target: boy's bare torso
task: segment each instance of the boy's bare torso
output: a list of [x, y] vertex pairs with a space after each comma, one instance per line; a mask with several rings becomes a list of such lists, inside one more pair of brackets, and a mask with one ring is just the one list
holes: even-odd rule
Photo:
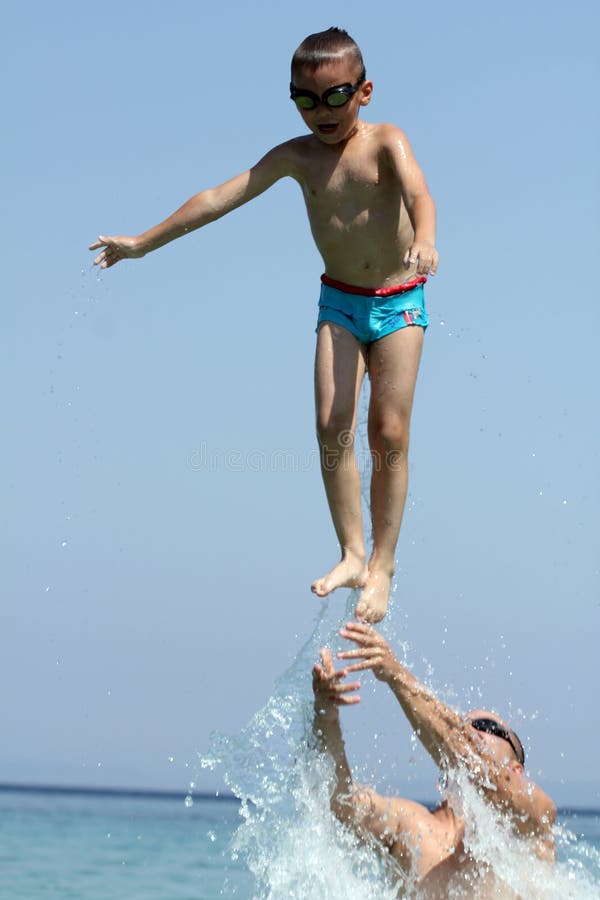
[[294, 139], [280, 148], [289, 154], [292, 175], [302, 188], [313, 238], [323, 258], [327, 274], [334, 279], [361, 287], [383, 287], [401, 283], [413, 277], [417, 266], [404, 267], [403, 257], [413, 240], [414, 232], [402, 195], [401, 185], [393, 167], [393, 157], [390, 152], [390, 133], [396, 132], [399, 142], [403, 134], [392, 126], [358, 123], [353, 135], [341, 145], [325, 145], [311, 135]]

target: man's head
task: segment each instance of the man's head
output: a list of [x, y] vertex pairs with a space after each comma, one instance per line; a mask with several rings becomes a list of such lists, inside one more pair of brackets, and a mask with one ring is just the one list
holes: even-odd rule
[[290, 94], [309, 129], [325, 144], [335, 144], [345, 140], [354, 132], [360, 107], [368, 104], [372, 91], [372, 82], [367, 81], [361, 52], [354, 40], [343, 29], [331, 28], [326, 31], [310, 35], [298, 47], [292, 59]]
[[476, 734], [478, 739], [484, 744], [487, 753], [495, 758], [497, 762], [512, 764], [517, 764], [522, 770], [525, 762], [525, 755], [523, 745], [515, 732], [493, 712], [482, 710], [472, 710], [466, 717], [467, 722]]

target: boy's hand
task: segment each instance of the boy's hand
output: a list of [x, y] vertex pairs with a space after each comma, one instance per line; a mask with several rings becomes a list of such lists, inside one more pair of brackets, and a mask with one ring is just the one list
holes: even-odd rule
[[104, 248], [100, 254], [93, 261], [94, 265], [98, 265], [102, 268], [107, 268], [112, 266], [124, 258], [139, 258], [144, 256], [146, 251], [141, 249], [137, 238], [124, 236], [106, 237], [100, 235], [97, 240], [88, 249], [95, 250], [102, 247]]
[[428, 242], [419, 241], [415, 241], [410, 248], [406, 251], [403, 261], [405, 267], [408, 268], [412, 265], [417, 265], [417, 274], [422, 275], [435, 275], [438, 267], [439, 256], [433, 244]]
[[360, 682], [354, 682], [345, 684], [341, 683], [347, 673], [348, 669], [335, 670], [330, 650], [323, 647], [320, 652], [321, 662], [316, 664], [313, 668], [313, 678], [312, 683], [315, 700], [315, 708], [320, 715], [325, 716], [337, 715], [337, 707], [343, 705], [352, 705], [360, 702], [360, 696], [345, 696], [360, 689]]
[[348, 666], [344, 669], [345, 674], [371, 668], [378, 680], [389, 681], [397, 670], [398, 662], [388, 644], [382, 636], [369, 625], [357, 622], [348, 622], [345, 629], [340, 629], [340, 634], [343, 638], [353, 641], [358, 645], [358, 649], [340, 652], [336, 654], [338, 659], [361, 659], [362, 661]]

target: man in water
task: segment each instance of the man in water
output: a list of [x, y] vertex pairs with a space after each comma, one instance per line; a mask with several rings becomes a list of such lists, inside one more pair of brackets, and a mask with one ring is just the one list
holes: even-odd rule
[[549, 863], [555, 858], [552, 828], [556, 814], [554, 802], [524, 774], [524, 750], [518, 737], [496, 714], [477, 709], [463, 717], [436, 698], [395, 656], [384, 638], [367, 623], [349, 622], [339, 635], [354, 642], [357, 648], [337, 653], [337, 658], [351, 662], [336, 672], [329, 649], [321, 649], [321, 662], [312, 669], [315, 704], [314, 731], [322, 750], [330, 754], [336, 765], [331, 807], [336, 817], [363, 837], [372, 837], [392, 855], [409, 879], [418, 885], [419, 895], [427, 898], [468, 897], [486, 898], [515, 897], [486, 863], [476, 860], [465, 845], [465, 818], [446, 799], [433, 811], [412, 800], [381, 796], [372, 789], [354, 783], [346, 755], [339, 719], [339, 706], [359, 703], [359, 682], [345, 682], [347, 674], [369, 669], [391, 688], [420, 741], [443, 773], [462, 769], [481, 797], [502, 813], [516, 837], [527, 844], [530, 853]]

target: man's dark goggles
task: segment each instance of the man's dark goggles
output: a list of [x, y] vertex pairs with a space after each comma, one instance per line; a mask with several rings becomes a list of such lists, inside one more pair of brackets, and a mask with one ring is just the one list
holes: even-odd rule
[[491, 734], [504, 740], [510, 745], [516, 757], [520, 764], [524, 765], [525, 760], [522, 748], [518, 748], [507, 729], [494, 720], [489, 718], [477, 718], [470, 721], [470, 723], [477, 731]]
[[314, 109], [321, 103], [333, 109], [344, 106], [357, 91], [361, 83], [365, 80], [366, 74], [363, 70], [358, 80], [353, 84], [347, 83], [337, 86], [332, 87], [325, 91], [322, 96], [308, 90], [298, 89], [290, 82], [290, 97], [295, 102], [298, 109], [306, 111]]

